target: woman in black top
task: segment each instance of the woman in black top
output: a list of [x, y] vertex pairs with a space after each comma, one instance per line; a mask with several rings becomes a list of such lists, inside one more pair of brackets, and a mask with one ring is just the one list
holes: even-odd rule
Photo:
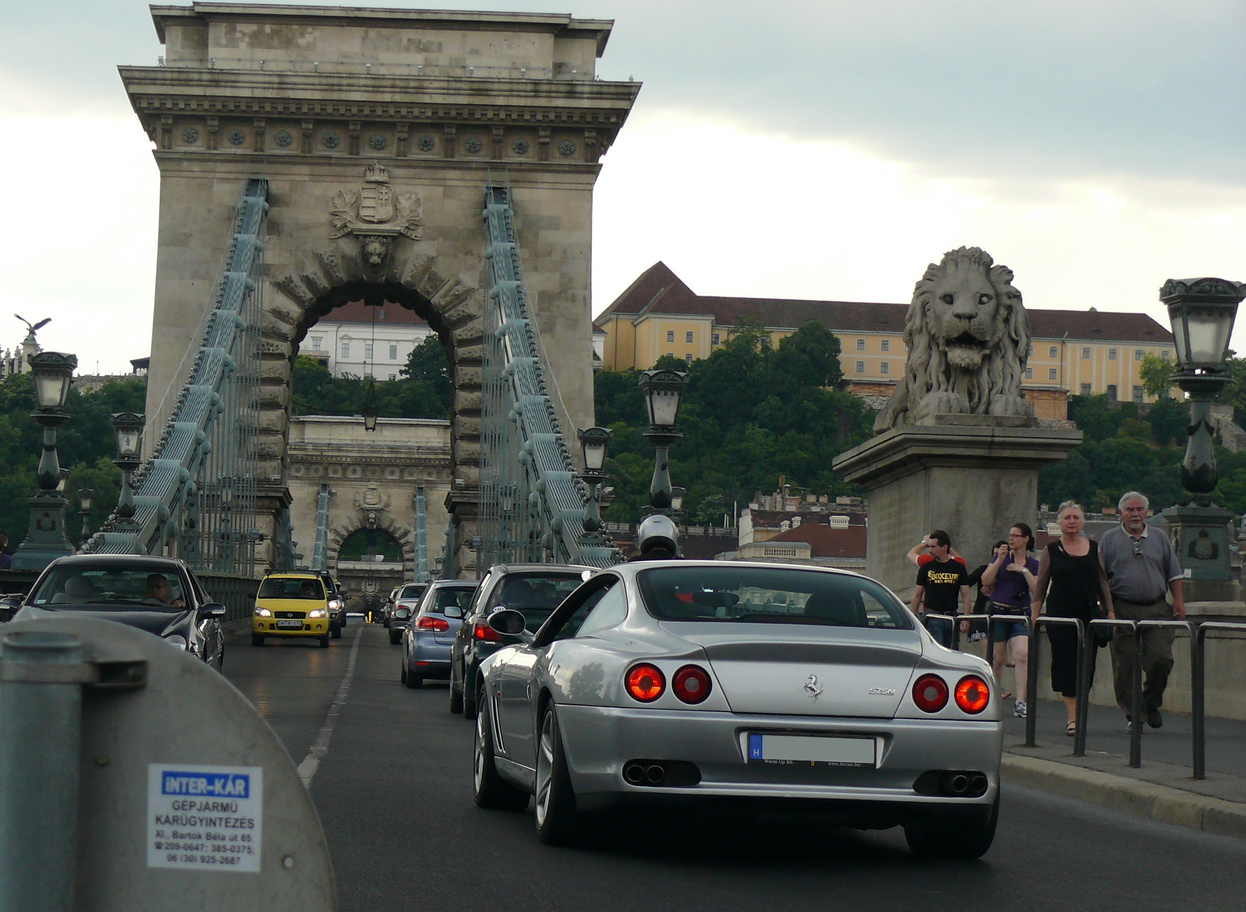
[[[1059, 539], [1051, 542], [1041, 554], [1031, 609], [1033, 621], [1037, 621], [1046, 601], [1048, 616], [1078, 618], [1086, 623], [1099, 615], [1099, 604], [1105, 606], [1109, 617], [1115, 617], [1107, 578], [1099, 562], [1097, 544], [1083, 535], [1084, 513], [1080, 505], [1071, 500], [1060, 504], [1057, 516], [1061, 534]], [[1070, 736], [1076, 733], [1078, 646], [1076, 632], [1072, 625], [1047, 626], [1051, 650], [1051, 687], [1063, 696], [1068, 716], [1066, 732]]]

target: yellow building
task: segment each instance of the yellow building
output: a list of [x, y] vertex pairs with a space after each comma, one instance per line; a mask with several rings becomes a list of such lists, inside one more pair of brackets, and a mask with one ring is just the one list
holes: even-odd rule
[[[848, 389], [865, 396], [887, 396], [903, 373], [906, 355], [902, 335], [907, 304], [716, 297], [697, 295], [660, 261], [641, 275], [594, 321], [596, 353], [607, 370], [646, 370], [665, 354], [688, 362], [707, 357], [728, 338], [743, 318], [761, 322], [776, 341], [815, 320], [834, 332], [841, 344], [841, 366]], [[1026, 371], [1025, 393], [1041, 417], [1064, 418], [1067, 395], [1107, 394], [1111, 399], [1151, 402], [1143, 393], [1140, 368], [1147, 354], [1171, 360], [1175, 355], [1171, 333], [1146, 314], [1100, 312], [1092, 308], [1086, 311], [1028, 309], [1032, 343]]]

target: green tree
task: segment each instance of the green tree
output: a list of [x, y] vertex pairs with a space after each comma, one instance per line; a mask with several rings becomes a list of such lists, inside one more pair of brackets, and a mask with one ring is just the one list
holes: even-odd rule
[[1145, 355], [1140, 368], [1140, 375], [1144, 392], [1149, 396], [1161, 399], [1170, 397], [1173, 384], [1172, 377], [1175, 368], [1173, 362], [1153, 355]]

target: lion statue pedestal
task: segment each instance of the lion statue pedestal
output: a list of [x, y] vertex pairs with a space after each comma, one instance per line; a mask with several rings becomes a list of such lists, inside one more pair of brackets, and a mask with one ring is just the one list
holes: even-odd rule
[[1074, 429], [1033, 427], [1032, 419], [970, 415], [943, 415], [928, 425], [908, 425], [886, 432], [836, 458], [833, 468], [848, 480], [865, 486], [868, 495], [867, 572], [905, 599], [912, 595], [916, 573], [905, 554], [932, 529], [946, 529], [957, 552], [964, 556], [971, 569], [987, 559], [992, 543], [1004, 536], [1012, 523], [1036, 524], [1038, 472], [1045, 464], [1061, 461], [1082, 441], [1082, 433]]

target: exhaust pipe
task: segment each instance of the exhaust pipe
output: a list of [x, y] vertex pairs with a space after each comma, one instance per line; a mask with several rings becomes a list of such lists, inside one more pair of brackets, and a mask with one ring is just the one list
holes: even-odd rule
[[942, 786], [945, 791], [957, 796], [963, 796], [967, 791], [971, 781], [966, 773], [949, 773], [943, 777]]
[[654, 763], [647, 767], [645, 771], [645, 776], [648, 784], [653, 785], [660, 785], [665, 781], [666, 775], [666, 769], [660, 764]]
[[975, 773], [970, 780], [969, 794], [974, 797], [979, 797], [986, 792], [988, 783], [985, 775], [981, 773]]
[[632, 761], [625, 764], [623, 770], [623, 775], [626, 782], [636, 786], [644, 784], [646, 776], [646, 769], [638, 762]]

